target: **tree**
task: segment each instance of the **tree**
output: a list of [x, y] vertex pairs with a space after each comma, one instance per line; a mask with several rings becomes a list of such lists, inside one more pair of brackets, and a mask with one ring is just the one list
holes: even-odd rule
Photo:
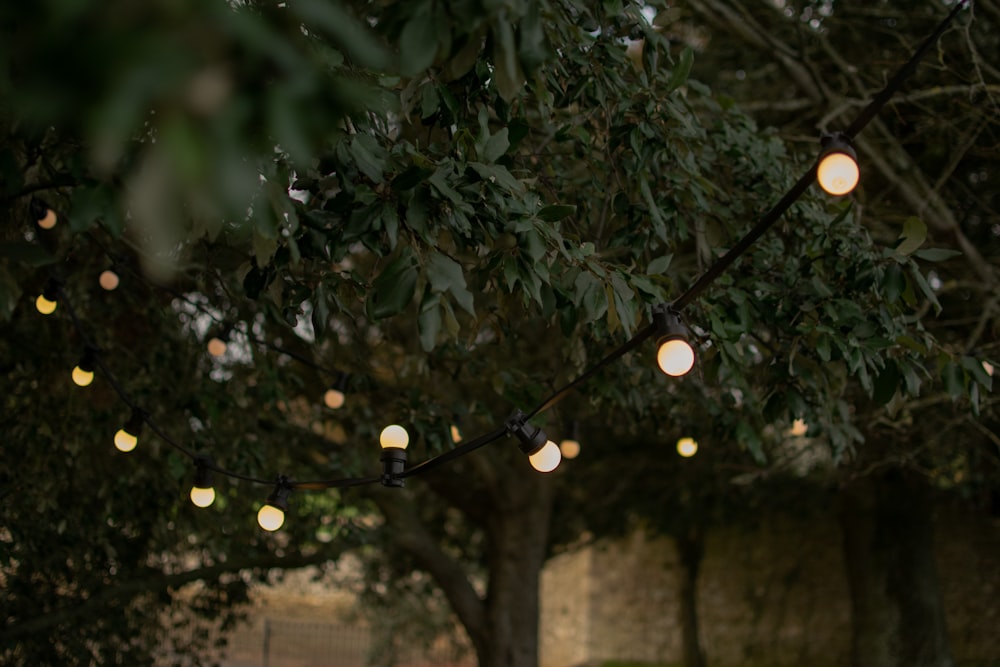
[[[672, 299], [790, 184], [797, 164], [780, 142], [689, 77], [693, 51], [676, 51], [634, 4], [447, 2], [334, 4], [316, 0], [287, 3], [174, 3], [144, 7], [53, 5], [53, 12], [1, 10], [6, 33], [3, 92], [11, 98], [0, 146], [1, 195], [18, 224], [6, 230], [0, 284], [9, 324], [3, 363], [18, 384], [5, 399], [6, 460], [41, 438], [18, 477], [8, 474], [3, 569], [9, 593], [4, 656], [27, 661], [146, 661], [159, 638], [155, 599], [178, 581], [208, 577], [207, 598], [228, 606], [246, 586], [238, 571], [328, 561], [350, 546], [375, 541], [370, 513], [380, 511], [385, 554], [403, 554], [435, 580], [468, 633], [481, 665], [532, 666], [537, 660], [537, 576], [545, 557], [557, 485], [573, 486], [573, 476], [534, 476], [514, 448], [490, 447], [411, 483], [403, 494], [380, 489], [295, 495], [295, 516], [279, 536], [262, 536], [248, 519], [255, 499], [247, 484], [229, 484], [206, 519], [178, 498], [192, 462], [160, 443], [122, 477], [111, 460], [87, 455], [128, 414], [106, 384], [86, 398], [58, 381], [88, 335], [100, 343], [106, 364], [163, 428], [242, 476], [288, 474], [297, 480], [364, 475], [381, 423], [399, 420], [412, 429], [411, 462], [450, 449], [449, 427], [458, 417], [465, 432], [488, 433], [516, 408], [529, 409], [644, 325], [652, 306]], [[850, 209], [814, 195], [795, 205], [781, 234], [766, 238], [689, 311], [700, 341], [699, 383], [747, 458], [765, 460], [768, 423], [805, 418], [841, 453], [858, 442], [847, 387], [872, 395], [885, 375], [901, 386], [942, 348], [909, 314], [913, 300], [892, 298], [895, 270], [921, 276], [914, 257], [881, 249], [856, 227]], [[635, 353], [607, 370], [577, 407], [586, 423], [621, 413], [623, 434], [633, 434], [655, 414], [666, 424], [696, 392], [665, 381]], [[49, 273], [60, 273], [81, 324], [40, 319], [28, 307]], [[138, 266], [122, 298], [111, 299], [84, 281], [113, 259]], [[219, 363], [200, 354], [206, 326], [236, 325], [234, 352]], [[327, 412], [310, 400], [343, 373], [350, 398], [342, 413]], [[69, 222], [48, 232], [31, 226], [33, 195]], [[63, 483], [71, 460], [92, 498]], [[542, 415], [553, 435], [570, 412]], [[98, 555], [73, 558], [66, 550], [101, 544]], [[41, 425], [46, 414], [65, 416], [50, 435]], [[51, 355], [68, 332], [75, 349]], [[961, 391], [975, 391], [972, 375], [960, 375]], [[69, 507], [65, 526], [54, 515]]]
[[[896, 244], [896, 251], [930, 263], [930, 287], [925, 289], [917, 275], [893, 267], [884, 275], [888, 299], [925, 300], [919, 312], [926, 328], [942, 341], [945, 353], [932, 359], [926, 371], [906, 380], [915, 398], [908, 400], [897, 390], [901, 377], [890, 371], [875, 378], [875, 403], [853, 397], [854, 422], [866, 442], [842, 465], [844, 546], [854, 601], [854, 664], [951, 664], [931, 554], [930, 512], [933, 489], [955, 491], [974, 499], [970, 510], [989, 508], [989, 488], [996, 485], [996, 443], [987, 435], [995, 417], [991, 399], [978, 395], [991, 385], [980, 359], [995, 357], [995, 312], [992, 294], [995, 273], [995, 236], [982, 225], [996, 216], [995, 187], [987, 178], [995, 137], [996, 73], [980, 56], [995, 47], [995, 23], [1000, 16], [994, 2], [972, 3], [942, 40], [935, 57], [924, 62], [894, 104], [857, 140], [864, 176], [857, 197], [859, 220], [879, 243]], [[705, 49], [698, 63], [715, 76], [721, 90], [763, 122], [776, 125], [787, 139], [842, 128], [881, 86], [906, 53], [940, 20], [941, 8], [932, 3], [905, 13], [887, 3], [756, 3], [698, 0], [684, 3], [678, 25], [698, 24]], [[949, 249], [919, 250], [924, 237]]]

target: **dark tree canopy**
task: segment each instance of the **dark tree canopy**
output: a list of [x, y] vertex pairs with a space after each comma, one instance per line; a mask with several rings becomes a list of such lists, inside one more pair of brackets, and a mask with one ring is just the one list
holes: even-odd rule
[[[813, 163], [819, 143], [804, 147], [761, 125], [691, 75], [700, 57], [677, 36], [697, 17], [727, 18], [721, 3], [690, 3], [681, 15], [659, 3], [474, 1], [343, 3], [316, 1], [82, 3], [55, 1], [1, 10], [0, 204], [6, 213], [0, 252], [0, 365], [5, 375], [0, 569], [5, 613], [0, 656], [23, 662], [149, 662], [180, 584], [205, 581], [190, 605], [210, 618], [244, 600], [250, 572], [333, 561], [345, 550], [368, 544], [373, 573], [388, 585], [427, 585], [396, 575], [413, 566], [429, 572], [469, 634], [484, 666], [506, 649], [516, 665], [534, 665], [538, 569], [545, 558], [554, 497], [585, 489], [587, 462], [546, 477], [534, 474], [509, 440], [475, 453], [393, 494], [378, 488], [295, 494], [287, 525], [274, 536], [257, 529], [252, 514], [270, 488], [217, 479], [217, 504], [202, 512], [186, 501], [194, 465], [148, 432], [129, 456], [114, 451], [110, 438], [130, 412], [106, 381], [81, 391], [67, 378], [85, 343], [62, 307], [46, 319], [32, 308], [49, 275], [58, 276], [85, 332], [127, 391], [171, 437], [243, 476], [325, 479], [377, 473], [377, 432], [392, 421], [411, 429], [411, 462], [451, 449], [452, 423], [468, 438], [499, 426], [513, 408], [529, 409], [647, 324], [652, 306], [674, 299]], [[639, 463], [691, 429], [726, 446], [726, 459], [756, 470], [780, 457], [783, 435], [797, 418], [808, 423], [812, 440], [837, 460], [859, 456], [868, 430], [943, 389], [963, 407], [979, 407], [990, 380], [977, 356], [931, 316], [946, 302], [929, 273], [965, 269], [940, 250], [923, 248], [925, 224], [885, 218], [870, 226], [875, 187], [840, 202], [811, 189], [770, 234], [684, 312], [698, 343], [697, 371], [677, 382], [656, 371], [651, 344], [632, 353], [536, 422], [557, 440], [576, 419], [583, 434], [630, 444]], [[987, 213], [954, 240], [976, 271], [991, 270], [991, 256], [968, 255]], [[235, 326], [230, 352], [220, 360], [204, 354], [204, 341], [223, 324]], [[59, 213], [57, 227], [44, 231], [33, 220], [33, 197]], [[347, 403], [334, 412], [319, 397], [343, 376]], [[114, 262], [123, 281], [114, 293], [98, 289], [96, 276]], [[912, 146], [898, 114], [877, 128]], [[795, 133], [819, 134], [762, 112], [761, 119]], [[800, 27], [775, 15], [774, 36]], [[892, 62], [907, 56], [911, 45], [902, 39]], [[937, 161], [929, 141], [921, 161]], [[969, 71], [959, 63], [935, 75]]]

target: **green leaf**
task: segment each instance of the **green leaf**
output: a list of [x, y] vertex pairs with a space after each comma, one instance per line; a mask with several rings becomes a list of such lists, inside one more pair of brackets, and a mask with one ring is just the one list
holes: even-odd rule
[[473, 295], [467, 288], [463, 271], [460, 264], [444, 254], [433, 251], [427, 263], [427, 277], [434, 292], [450, 292], [462, 308], [472, 315], [475, 315]]
[[484, 160], [490, 163], [494, 162], [504, 155], [510, 146], [508, 135], [508, 130], [506, 127], [501, 129], [490, 137], [486, 143], [483, 155]]
[[686, 83], [693, 63], [694, 54], [691, 47], [686, 47], [682, 52], [676, 65], [671, 73], [667, 86], [667, 92], [671, 92], [675, 90]]
[[901, 267], [896, 263], [892, 263], [886, 270], [883, 278], [882, 285], [885, 295], [886, 300], [890, 303], [896, 303], [906, 288], [906, 278]]
[[929, 301], [934, 305], [936, 314], [940, 314], [942, 307], [933, 291], [920, 271], [914, 264], [911, 268], [911, 275]]
[[880, 405], [885, 405], [892, 399], [896, 392], [899, 384], [900, 376], [895, 363], [891, 360], [886, 363], [885, 369], [879, 374], [874, 383], [873, 398]]
[[917, 217], [911, 216], [905, 220], [896, 250], [900, 254], [906, 256], [918, 249], [925, 241], [927, 234], [927, 229], [925, 223]]
[[667, 235], [666, 226], [659, 208], [653, 196], [646, 178], [639, 178], [640, 190], [647, 203], [654, 231], [657, 237], [667, 243]]
[[651, 261], [647, 268], [647, 275], [661, 275], [667, 271], [672, 261], [673, 255], [671, 254], [666, 254]]
[[514, 177], [504, 166], [495, 164], [489, 165], [477, 162], [470, 162], [469, 164], [483, 179], [500, 185], [508, 190], [517, 193], [524, 191], [524, 185]]
[[253, 247], [257, 266], [264, 268], [269, 264], [277, 249], [278, 242], [276, 237], [268, 237], [264, 235], [255, 227], [253, 234]]
[[919, 396], [919, 392], [921, 381], [913, 365], [911, 364], [904, 364], [901, 368], [908, 394], [913, 397]]
[[371, 136], [358, 133], [350, 144], [350, 150], [360, 170], [375, 183], [381, 183], [386, 162], [385, 151]]
[[308, 25], [318, 26], [328, 33], [350, 53], [354, 59], [364, 64], [377, 69], [384, 68], [388, 61], [387, 53], [372, 36], [368, 27], [354, 18], [338, 4], [324, 0], [297, 0], [286, 5], [290, 10], [294, 12]]
[[440, 330], [442, 321], [440, 306], [440, 294], [432, 293], [429, 288], [425, 293], [421, 303], [418, 321], [418, 331], [422, 349], [426, 352], [430, 352], [435, 347], [438, 334]]
[[404, 27], [400, 36], [400, 70], [406, 76], [413, 76], [422, 72], [432, 66], [438, 47], [438, 23], [435, 16], [425, 4]]
[[983, 366], [982, 361], [971, 356], [963, 356], [961, 361], [962, 366], [971, 374], [974, 379], [988, 391], [992, 391], [992, 378]]
[[517, 52], [514, 41], [514, 34], [512, 26], [505, 18], [501, 17], [494, 24], [494, 63], [493, 78], [500, 96], [507, 102], [512, 101], [525, 82], [525, 77], [517, 57]]
[[942, 371], [942, 377], [946, 390], [953, 401], [961, 398], [965, 393], [965, 388], [964, 373], [957, 363], [952, 362], [948, 362]]
[[320, 283], [317, 287], [313, 295], [312, 302], [313, 307], [311, 317], [312, 324], [316, 339], [321, 339], [326, 333], [330, 315], [324, 286]]
[[537, 216], [540, 219], [547, 222], [556, 222], [564, 219], [572, 215], [576, 212], [577, 207], [575, 205], [553, 204], [544, 207], [538, 211]]
[[963, 253], [959, 251], [941, 248], [920, 249], [913, 253], [914, 256], [923, 259], [927, 261], [936, 262], [942, 261], [954, 257], [959, 256]]
[[400, 192], [411, 189], [425, 180], [433, 173], [433, 170], [416, 166], [411, 166], [394, 177], [391, 183], [393, 190]]
[[368, 311], [373, 319], [382, 319], [399, 313], [409, 305], [414, 296], [418, 274], [411, 251], [407, 247], [395, 260], [385, 267], [373, 283], [368, 302]]

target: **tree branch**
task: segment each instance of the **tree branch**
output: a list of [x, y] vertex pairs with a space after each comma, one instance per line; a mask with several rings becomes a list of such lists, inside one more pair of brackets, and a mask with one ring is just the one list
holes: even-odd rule
[[412, 497], [396, 489], [374, 489], [370, 495], [382, 511], [391, 527], [395, 543], [413, 556], [423, 569], [432, 576], [445, 595], [479, 653], [487, 646], [489, 640], [485, 605], [469, 581], [464, 570], [457, 562], [442, 551], [433, 537], [426, 531], [420, 519], [413, 510]]
[[216, 579], [224, 574], [242, 571], [275, 568], [294, 569], [322, 563], [331, 559], [331, 554], [323, 551], [314, 554], [291, 557], [279, 557], [270, 553], [264, 557], [229, 561], [206, 567], [170, 574], [158, 573], [148, 577], [126, 581], [113, 588], [105, 589], [85, 600], [77, 601], [71, 606], [46, 612], [42, 615], [29, 618], [9, 625], [0, 632], [0, 643], [6, 643], [22, 636], [51, 631], [58, 627], [85, 616], [92, 616], [114, 603], [127, 602], [143, 593], [156, 593], [178, 587], [195, 581]]

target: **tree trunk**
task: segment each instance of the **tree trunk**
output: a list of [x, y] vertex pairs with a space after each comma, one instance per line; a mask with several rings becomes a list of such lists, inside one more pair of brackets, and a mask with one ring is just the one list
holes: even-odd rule
[[477, 646], [478, 667], [538, 667], [539, 589], [540, 572], [544, 562], [548, 540], [553, 496], [550, 480], [537, 476], [523, 480], [519, 486], [516, 506], [495, 512], [487, 521], [489, 548], [489, 589], [486, 601], [487, 640], [482, 648]]
[[842, 492], [840, 519], [844, 536], [845, 560], [852, 602], [852, 667], [953, 667], [934, 562], [930, 490], [923, 481], [908, 477], [903, 471], [893, 470], [883, 474], [867, 477], [853, 483]]
[[697, 608], [697, 579], [704, 552], [704, 536], [700, 530], [695, 529], [677, 538], [676, 545], [680, 563], [679, 582], [679, 617], [682, 634], [682, 663], [684, 667], [705, 667], [706, 663], [705, 655], [700, 643]]

